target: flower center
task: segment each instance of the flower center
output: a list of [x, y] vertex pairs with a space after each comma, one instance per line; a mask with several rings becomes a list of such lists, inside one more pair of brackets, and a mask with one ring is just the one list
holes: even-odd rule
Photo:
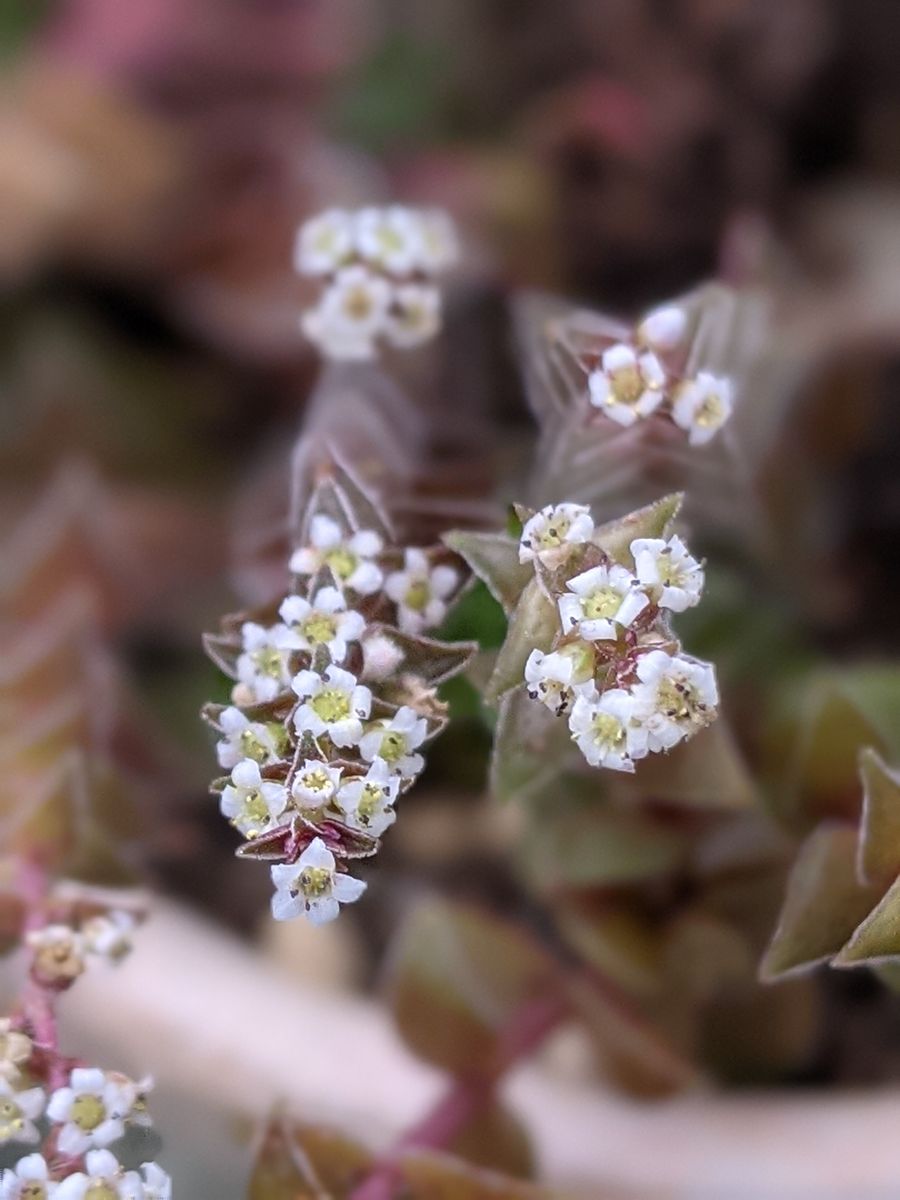
[[324, 793], [331, 790], [331, 780], [323, 768], [316, 768], [305, 773], [301, 778], [302, 785], [308, 790], [319, 793]]
[[5, 1140], [12, 1137], [23, 1128], [24, 1123], [20, 1107], [11, 1098], [2, 1098], [0, 1102], [0, 1140]]
[[606, 586], [584, 598], [582, 602], [582, 609], [587, 619], [613, 618], [620, 609], [622, 602], [621, 594], [610, 586]]
[[84, 1200], [118, 1200], [118, 1190], [113, 1187], [109, 1182], [102, 1180], [93, 1181], [84, 1193]]
[[309, 899], [321, 898], [330, 892], [332, 883], [332, 873], [327, 867], [306, 867], [301, 872], [298, 878], [299, 889], [305, 897]]
[[610, 387], [612, 395], [617, 403], [629, 406], [636, 404], [645, 390], [645, 383], [637, 365], [630, 365], [621, 368], [613, 372], [610, 378]]
[[21, 1200], [46, 1200], [47, 1193], [44, 1183], [35, 1180], [25, 1182], [25, 1183], [19, 1190], [18, 1194]]
[[85, 1132], [89, 1132], [97, 1128], [105, 1118], [106, 1114], [105, 1106], [97, 1096], [90, 1094], [76, 1096], [71, 1106], [71, 1118], [78, 1127]]
[[366, 783], [363, 787], [357, 807], [358, 816], [362, 824], [368, 824], [377, 813], [381, 805], [384, 794], [383, 790], [378, 784]]
[[397, 761], [404, 753], [406, 749], [406, 738], [402, 733], [392, 730], [385, 732], [381, 740], [379, 754], [389, 764]]
[[265, 647], [252, 652], [252, 660], [261, 674], [276, 678], [280, 677], [282, 665], [282, 658], [278, 649], [274, 647]]
[[539, 547], [543, 549], [552, 549], [561, 546], [570, 528], [571, 521], [562, 515], [553, 519], [553, 523], [548, 525], [537, 537]]
[[336, 620], [327, 614], [315, 611], [305, 622], [303, 626], [303, 632], [310, 643], [317, 644], [323, 644], [329, 642], [335, 637], [337, 626]]
[[403, 249], [403, 238], [396, 230], [389, 226], [382, 226], [379, 230], [377, 237], [378, 244], [382, 254], [389, 254]]
[[343, 305], [345, 314], [353, 320], [362, 321], [366, 319], [371, 315], [373, 308], [371, 295], [365, 287], [360, 286], [349, 289], [344, 298]]
[[259, 736], [252, 729], [248, 728], [242, 731], [238, 739], [239, 745], [243, 756], [249, 758], [258, 763], [264, 762], [268, 756], [267, 748]]
[[337, 688], [325, 688], [314, 697], [311, 702], [311, 707], [320, 719], [330, 724], [347, 718], [350, 714], [350, 702], [346, 693]]
[[430, 599], [430, 589], [426, 580], [420, 580], [411, 584], [404, 597], [404, 605], [408, 608], [414, 611], [421, 612], [425, 609]]
[[340, 546], [329, 552], [325, 557], [325, 561], [339, 579], [346, 580], [352, 575], [358, 565], [358, 561], [355, 555], [345, 547]]
[[711, 393], [705, 397], [695, 413], [695, 423], [701, 427], [708, 428], [719, 424], [722, 418], [723, 410], [721, 399], [717, 393]]
[[665, 678], [658, 686], [658, 703], [662, 712], [671, 719], [678, 721], [692, 720], [702, 706], [695, 690], [684, 683]]
[[[258, 825], [265, 825], [269, 818], [269, 812], [261, 791], [255, 789], [247, 792], [242, 805], [242, 814], [244, 819]], [[249, 836], [253, 837], [255, 831], [251, 831]]]
[[595, 741], [600, 745], [611, 747], [617, 746], [625, 739], [625, 729], [619, 720], [610, 714], [606, 713], [599, 713], [593, 718], [592, 725]]

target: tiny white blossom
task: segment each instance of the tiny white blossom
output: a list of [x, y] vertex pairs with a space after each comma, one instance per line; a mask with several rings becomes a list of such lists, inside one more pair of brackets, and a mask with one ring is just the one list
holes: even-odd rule
[[588, 542], [594, 531], [594, 523], [589, 509], [585, 506], [572, 503], [563, 503], [556, 505], [547, 505], [528, 519], [523, 528], [519, 545], [519, 561], [524, 563], [538, 558], [548, 566], [556, 565], [565, 558], [572, 546]]
[[141, 1170], [144, 1174], [142, 1200], [172, 1200], [172, 1178], [157, 1164], [152, 1162], [142, 1163]]
[[618, 638], [619, 627], [628, 628], [649, 603], [648, 597], [639, 589], [638, 582], [627, 569], [617, 564], [610, 566], [601, 565], [583, 572], [567, 582], [568, 593], [559, 597], [558, 606], [564, 633], [576, 633], [588, 641]]
[[105, 1073], [97, 1068], [76, 1068], [71, 1073], [68, 1086], [58, 1089], [51, 1095], [47, 1108], [47, 1116], [60, 1127], [57, 1131], [57, 1143], [61, 1153], [72, 1157], [81, 1155], [93, 1147], [105, 1147], [124, 1135], [126, 1121], [134, 1106], [137, 1093], [134, 1085], [124, 1077]]
[[6, 1142], [36, 1143], [39, 1139], [38, 1129], [34, 1122], [44, 1113], [46, 1094], [39, 1086], [17, 1090], [12, 1082], [5, 1078], [0, 1078], [0, 1145]]
[[459, 244], [454, 223], [447, 213], [439, 209], [427, 209], [418, 214], [420, 231], [419, 244], [419, 264], [426, 273], [439, 273], [454, 265], [459, 256]]
[[419, 548], [406, 548], [403, 569], [389, 574], [384, 585], [385, 593], [398, 605], [398, 625], [403, 632], [416, 634], [439, 625], [447, 610], [447, 599], [457, 586], [459, 578], [455, 568], [443, 564], [431, 567], [427, 554]]
[[276, 889], [272, 902], [272, 914], [275, 920], [286, 920], [303, 915], [314, 924], [324, 923], [337, 917], [340, 903], [349, 903], [358, 900], [366, 888], [365, 883], [346, 874], [336, 872], [334, 857], [322, 840], [316, 837], [293, 864], [282, 864], [271, 867], [271, 877]]
[[132, 947], [132, 935], [137, 926], [137, 921], [132, 914], [123, 910], [111, 910], [106, 913], [91, 917], [81, 925], [80, 930], [87, 954], [113, 962], [119, 961], [129, 953]]
[[694, 380], [685, 381], [678, 389], [672, 408], [673, 419], [680, 427], [688, 432], [690, 445], [701, 445], [710, 441], [730, 417], [733, 409], [733, 391], [731, 381], [724, 377], [718, 377], [702, 370]]
[[439, 331], [441, 322], [441, 301], [439, 289], [429, 284], [409, 283], [394, 288], [392, 303], [385, 319], [385, 336], [395, 345], [403, 348], [416, 346], [432, 338]]
[[312, 575], [324, 565], [328, 565], [341, 585], [363, 595], [373, 594], [382, 586], [383, 573], [374, 560], [384, 547], [379, 534], [371, 530], [360, 530], [346, 540], [338, 523], [326, 514], [316, 514], [310, 522], [310, 545], [295, 550], [290, 561], [290, 569], [295, 574], [305, 576]]
[[348, 642], [357, 641], [366, 625], [362, 614], [348, 608], [342, 592], [334, 587], [329, 586], [318, 589], [312, 602], [299, 595], [288, 596], [278, 609], [284, 625], [278, 636], [279, 644], [282, 648], [309, 651], [320, 645], [326, 646], [333, 662], [342, 662], [346, 655]]
[[524, 674], [529, 695], [558, 715], [566, 712], [578, 694], [584, 689], [593, 687], [594, 654], [589, 644], [579, 642], [568, 645], [548, 654], [534, 649], [526, 662]]
[[299, 230], [295, 247], [294, 261], [296, 270], [301, 274], [314, 276], [332, 274], [352, 255], [354, 247], [354, 220], [352, 214], [344, 210], [331, 208], [306, 221]]
[[671, 350], [683, 340], [688, 318], [682, 308], [673, 305], [659, 308], [652, 311], [645, 316], [638, 328], [638, 340], [652, 350], [659, 351]]
[[351, 778], [341, 786], [336, 798], [336, 803], [343, 812], [347, 825], [378, 838], [396, 819], [394, 808], [400, 785], [400, 777], [392, 772], [388, 765], [383, 759], [376, 757], [365, 776]]
[[657, 604], [676, 612], [681, 612], [697, 604], [701, 597], [704, 584], [704, 572], [700, 562], [691, 555], [681, 538], [675, 535], [667, 539], [637, 539], [632, 542], [630, 549], [635, 562], [636, 575], [641, 584], [650, 590]]
[[648, 728], [650, 751], [667, 750], [684, 738], [691, 736], [713, 719], [718, 699], [715, 671], [711, 664], [669, 654], [661, 650], [654, 650], [640, 656], [636, 668], [639, 683], [632, 688], [632, 694], [638, 706], [641, 720]]
[[422, 224], [416, 211], [400, 205], [394, 205], [384, 208], [371, 207], [361, 210], [356, 216], [356, 248], [364, 260], [395, 275], [405, 276], [414, 271], [422, 256]]
[[272, 700], [289, 685], [290, 678], [288, 667], [289, 651], [283, 650], [279, 645], [281, 634], [279, 627], [266, 628], [254, 622], [244, 622], [241, 631], [243, 651], [237, 659], [236, 668], [239, 681], [248, 689], [255, 700], [260, 702]]
[[262, 765], [266, 765], [278, 760], [280, 756], [279, 743], [275, 729], [261, 722], [251, 722], [239, 708], [229, 705], [218, 716], [218, 725], [224, 736], [216, 745], [217, 757], [220, 766], [229, 770], [247, 757]]
[[94, 1149], [86, 1154], [86, 1171], [72, 1173], [58, 1185], [54, 1200], [144, 1200], [143, 1184], [136, 1172], [125, 1170], [114, 1155], [106, 1149]]
[[231, 782], [223, 789], [220, 802], [220, 810], [241, 833], [252, 839], [273, 826], [288, 804], [287, 790], [283, 784], [262, 778], [259, 764], [251, 759], [244, 759], [234, 767], [231, 774]]
[[336, 747], [357, 746], [363, 734], [362, 721], [368, 717], [371, 709], [372, 695], [368, 688], [360, 684], [354, 675], [335, 666], [328, 666], [323, 677], [310, 670], [301, 671], [292, 681], [292, 688], [302, 701], [295, 714], [296, 727], [299, 733], [307, 732], [317, 738], [326, 733]]
[[0, 1173], [0, 1200], [48, 1200], [56, 1195], [57, 1183], [49, 1179], [49, 1167], [43, 1155], [34, 1153], [20, 1159], [15, 1166]]
[[381, 681], [394, 674], [404, 659], [404, 653], [395, 640], [383, 633], [374, 633], [364, 637], [361, 644], [363, 656], [363, 666], [361, 678], [367, 680]]
[[662, 401], [666, 379], [665, 371], [653, 352], [638, 353], [629, 345], [620, 343], [603, 352], [600, 366], [594, 369], [589, 376], [590, 403], [603, 411], [612, 419], [623, 426], [631, 426], [637, 419], [651, 415]]
[[86, 947], [82, 936], [68, 925], [52, 924], [26, 933], [25, 943], [33, 952], [33, 971], [43, 979], [58, 983], [69, 982], [81, 974], [85, 968]]
[[428, 728], [426, 719], [419, 717], [415, 710], [404, 705], [389, 719], [381, 719], [368, 727], [359, 744], [360, 755], [370, 763], [381, 757], [390, 769], [404, 778], [411, 778], [420, 772], [424, 765], [423, 756], [413, 752], [426, 740]]
[[326, 357], [345, 360], [364, 360], [374, 357], [376, 338], [384, 331], [386, 317], [391, 298], [391, 285], [387, 280], [370, 272], [366, 267], [356, 264], [341, 269], [327, 287], [315, 308], [306, 311], [300, 320], [303, 331]]
[[0, 1021], [0, 1078], [5, 1078], [11, 1080], [18, 1076], [22, 1067], [31, 1056], [33, 1049], [33, 1042], [29, 1036], [14, 1028], [11, 1019], [3, 1017]]
[[569, 720], [569, 727], [573, 738], [590, 764], [625, 772], [634, 772], [634, 760], [644, 757], [648, 750], [648, 733], [640, 722], [638, 706], [630, 692], [620, 688], [613, 688], [598, 695], [596, 691], [576, 696]]
[[307, 759], [295, 774], [291, 783], [291, 795], [300, 807], [317, 809], [328, 803], [334, 796], [341, 780], [341, 769], [332, 766], [326, 762], [315, 759]]

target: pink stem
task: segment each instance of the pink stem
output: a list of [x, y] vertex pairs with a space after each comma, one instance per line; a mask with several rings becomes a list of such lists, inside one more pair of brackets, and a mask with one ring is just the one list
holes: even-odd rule
[[[56, 992], [31, 979], [24, 988], [20, 1003], [21, 1011], [30, 1025], [35, 1043], [46, 1054], [49, 1061], [47, 1084], [52, 1091], [65, 1084], [68, 1072], [66, 1062], [59, 1050], [58, 1028], [55, 1012]], [[19, 864], [18, 889], [27, 909], [22, 932], [27, 933], [43, 927], [46, 922], [46, 901], [49, 888], [47, 871], [34, 859], [26, 858]]]

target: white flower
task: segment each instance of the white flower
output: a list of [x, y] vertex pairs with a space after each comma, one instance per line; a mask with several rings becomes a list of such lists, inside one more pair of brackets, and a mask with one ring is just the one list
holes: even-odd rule
[[337, 918], [340, 903], [349, 903], [358, 900], [366, 888], [365, 883], [346, 874], [335, 872], [335, 858], [320, 838], [315, 838], [294, 864], [275, 865], [271, 869], [271, 877], [276, 889], [272, 902], [272, 913], [275, 920], [286, 920], [303, 915], [314, 924], [320, 924]]
[[0, 1200], [48, 1200], [56, 1194], [57, 1184], [49, 1179], [49, 1167], [43, 1155], [35, 1153], [20, 1159], [12, 1169], [4, 1170], [0, 1176]]
[[130, 913], [123, 910], [110, 910], [109, 912], [91, 917], [81, 925], [80, 932], [84, 940], [86, 953], [110, 961], [119, 961], [129, 953], [132, 947], [131, 936], [137, 925], [135, 917]]
[[31, 1038], [25, 1034], [13, 1028], [12, 1021], [8, 1018], [1, 1018], [0, 1023], [0, 1078], [13, 1079], [17, 1077], [23, 1064], [30, 1058], [33, 1050], [33, 1043]]
[[384, 330], [387, 312], [391, 297], [391, 286], [387, 280], [370, 272], [366, 267], [357, 264], [342, 268], [327, 287], [315, 308], [308, 310], [302, 315], [301, 324], [304, 333], [326, 357], [345, 360], [364, 360], [374, 357], [375, 340]]
[[423, 756], [413, 752], [426, 740], [428, 727], [426, 719], [418, 716], [414, 709], [403, 705], [390, 719], [379, 720], [369, 727], [359, 743], [360, 755], [370, 763], [381, 757], [390, 769], [404, 778], [410, 778], [419, 773], [424, 765]]
[[458, 575], [455, 569], [446, 565], [438, 565], [432, 568], [425, 552], [417, 548], [406, 548], [403, 569], [390, 574], [385, 581], [384, 591], [398, 605], [398, 625], [403, 632], [416, 634], [440, 624], [447, 610], [446, 600], [458, 584]]
[[270, 828], [286, 808], [288, 800], [287, 791], [283, 784], [268, 780], [263, 780], [258, 763], [251, 759], [244, 759], [234, 767], [231, 774], [231, 783], [223, 789], [220, 802], [220, 810], [241, 833], [251, 839]]
[[649, 734], [649, 749], [653, 751], [668, 750], [683, 738], [691, 736], [714, 718], [718, 697], [714, 668], [711, 664], [678, 656], [672, 656], [661, 650], [654, 650], [639, 656], [636, 671], [639, 681], [632, 689], [632, 694], [639, 707], [641, 721], [645, 723]]
[[563, 560], [572, 546], [589, 542], [594, 530], [594, 523], [589, 509], [585, 506], [572, 503], [564, 503], [556, 505], [547, 505], [532, 516], [524, 525], [519, 544], [519, 562], [526, 562], [539, 559], [549, 566], [555, 565]]
[[45, 1105], [45, 1092], [38, 1086], [17, 1091], [8, 1079], [0, 1078], [0, 1145], [9, 1141], [36, 1143], [39, 1139], [39, 1133], [34, 1121], [42, 1115]]
[[285, 624], [278, 636], [281, 648], [309, 651], [320, 645], [326, 646], [333, 662], [341, 662], [346, 655], [348, 642], [358, 640], [365, 626], [365, 620], [360, 613], [348, 609], [343, 594], [335, 587], [328, 586], [319, 589], [312, 602], [298, 595], [288, 596], [281, 604], [279, 614]]
[[439, 273], [454, 265], [459, 256], [459, 245], [454, 223], [447, 213], [439, 209], [430, 209], [419, 212], [419, 264], [426, 273]]
[[682, 539], [676, 535], [666, 539], [635, 539], [630, 547], [635, 563], [636, 575], [641, 584], [650, 589], [656, 604], [676, 612], [681, 612], [697, 604], [700, 600], [704, 584], [704, 571], [699, 561], [692, 557]]
[[359, 683], [354, 675], [335, 666], [328, 666], [323, 677], [310, 670], [301, 671], [292, 681], [292, 687], [302, 702], [295, 714], [296, 727], [299, 733], [309, 732], [315, 739], [326, 733], [336, 747], [347, 747], [358, 745], [363, 733], [362, 721], [370, 715], [372, 697], [370, 690]]
[[404, 659], [404, 653], [395, 640], [382, 633], [375, 633], [363, 638], [362, 642], [363, 664], [361, 678], [381, 681], [393, 675]]
[[236, 669], [239, 681], [249, 690], [255, 700], [260, 702], [272, 700], [289, 685], [290, 675], [288, 670], [289, 652], [278, 646], [281, 633], [278, 627], [266, 628], [254, 622], [245, 622], [241, 628], [243, 651], [236, 661]]
[[26, 933], [25, 943], [34, 951], [33, 971], [40, 979], [56, 983], [70, 982], [82, 973], [85, 968], [85, 947], [83, 937], [69, 926], [60, 924], [52, 924]]
[[333, 767], [326, 762], [308, 758], [294, 776], [291, 785], [291, 794], [300, 807], [317, 809], [328, 803], [335, 794], [341, 780], [341, 769]]
[[688, 319], [683, 309], [675, 305], [662, 307], [652, 311], [645, 316], [638, 328], [638, 340], [652, 350], [663, 351], [671, 350], [680, 343], [684, 335]]
[[634, 760], [645, 756], [648, 749], [648, 732], [639, 721], [639, 711], [633, 696], [623, 688], [613, 688], [599, 695], [595, 692], [579, 695], [575, 700], [569, 720], [569, 729], [580, 750], [591, 765], [627, 772], [634, 772]]
[[385, 321], [385, 335], [397, 347], [410, 347], [418, 345], [430, 339], [439, 331], [441, 322], [441, 305], [440, 292], [436, 287], [426, 284], [411, 283], [395, 287], [393, 294], [393, 300]]
[[296, 270], [303, 275], [326, 275], [334, 273], [352, 254], [354, 246], [354, 220], [351, 214], [341, 209], [331, 208], [306, 221], [299, 230], [295, 247], [294, 261]]
[[137, 1173], [133, 1171], [125, 1171], [115, 1156], [109, 1151], [104, 1149], [88, 1151], [86, 1158], [86, 1172], [78, 1172], [70, 1175], [58, 1185], [54, 1200], [144, 1200], [143, 1185]]
[[709, 442], [730, 417], [733, 409], [732, 385], [729, 379], [716, 376], [708, 372], [700, 372], [694, 380], [685, 381], [678, 389], [672, 408], [673, 419], [682, 428], [689, 432], [689, 444], [700, 445]]
[[218, 716], [218, 725], [225, 737], [216, 744], [218, 764], [228, 771], [244, 759], [249, 758], [264, 766], [281, 758], [277, 726], [269, 726], [260, 722], [251, 722], [239, 708], [229, 705]]
[[565, 712], [582, 689], [593, 687], [594, 653], [589, 644], [579, 642], [565, 646], [549, 654], [534, 649], [526, 662], [524, 675], [530, 697], [541, 702], [558, 716]]
[[660, 362], [652, 352], [639, 353], [625, 343], [620, 343], [603, 352], [600, 366], [591, 373], [589, 379], [590, 403], [603, 410], [611, 419], [624, 426], [632, 425], [637, 419], [650, 414], [661, 404], [666, 377]]
[[290, 561], [290, 569], [295, 574], [305, 576], [312, 575], [324, 565], [328, 565], [341, 584], [362, 595], [372, 594], [382, 586], [383, 573], [373, 559], [381, 552], [383, 545], [380, 535], [370, 530], [358, 531], [346, 540], [337, 522], [325, 514], [315, 514], [310, 523], [310, 545], [295, 550]]
[[559, 598], [558, 606], [563, 629], [566, 634], [577, 632], [588, 641], [618, 638], [618, 627], [628, 628], [649, 602], [648, 598], [638, 587], [638, 581], [622, 566], [615, 564], [611, 566], [600, 565], [583, 572], [567, 582], [568, 593]]
[[407, 275], [415, 269], [422, 256], [423, 243], [421, 222], [417, 212], [403, 206], [395, 205], [385, 208], [367, 208], [360, 211], [356, 218], [356, 247], [361, 257], [376, 266], [396, 275]]
[[347, 825], [378, 838], [396, 819], [394, 808], [400, 785], [400, 777], [393, 773], [383, 759], [375, 758], [365, 776], [351, 779], [344, 783], [337, 794], [336, 803], [343, 812]]
[[172, 1179], [158, 1164], [151, 1162], [143, 1163], [141, 1169], [144, 1175], [142, 1200], [172, 1200]]
[[52, 1121], [62, 1127], [57, 1130], [57, 1143], [61, 1153], [72, 1157], [84, 1154], [91, 1147], [106, 1147], [124, 1134], [126, 1121], [133, 1108], [137, 1094], [135, 1086], [123, 1076], [118, 1076], [93, 1068], [76, 1068], [71, 1073], [68, 1086], [59, 1089], [53, 1093], [47, 1106], [47, 1114]]

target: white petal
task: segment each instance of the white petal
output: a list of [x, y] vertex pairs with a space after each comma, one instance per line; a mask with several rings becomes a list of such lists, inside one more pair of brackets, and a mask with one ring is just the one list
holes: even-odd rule
[[335, 877], [333, 884], [333, 896], [342, 903], [350, 903], [359, 899], [366, 890], [367, 884], [363, 881], [347, 874], [339, 873]]

